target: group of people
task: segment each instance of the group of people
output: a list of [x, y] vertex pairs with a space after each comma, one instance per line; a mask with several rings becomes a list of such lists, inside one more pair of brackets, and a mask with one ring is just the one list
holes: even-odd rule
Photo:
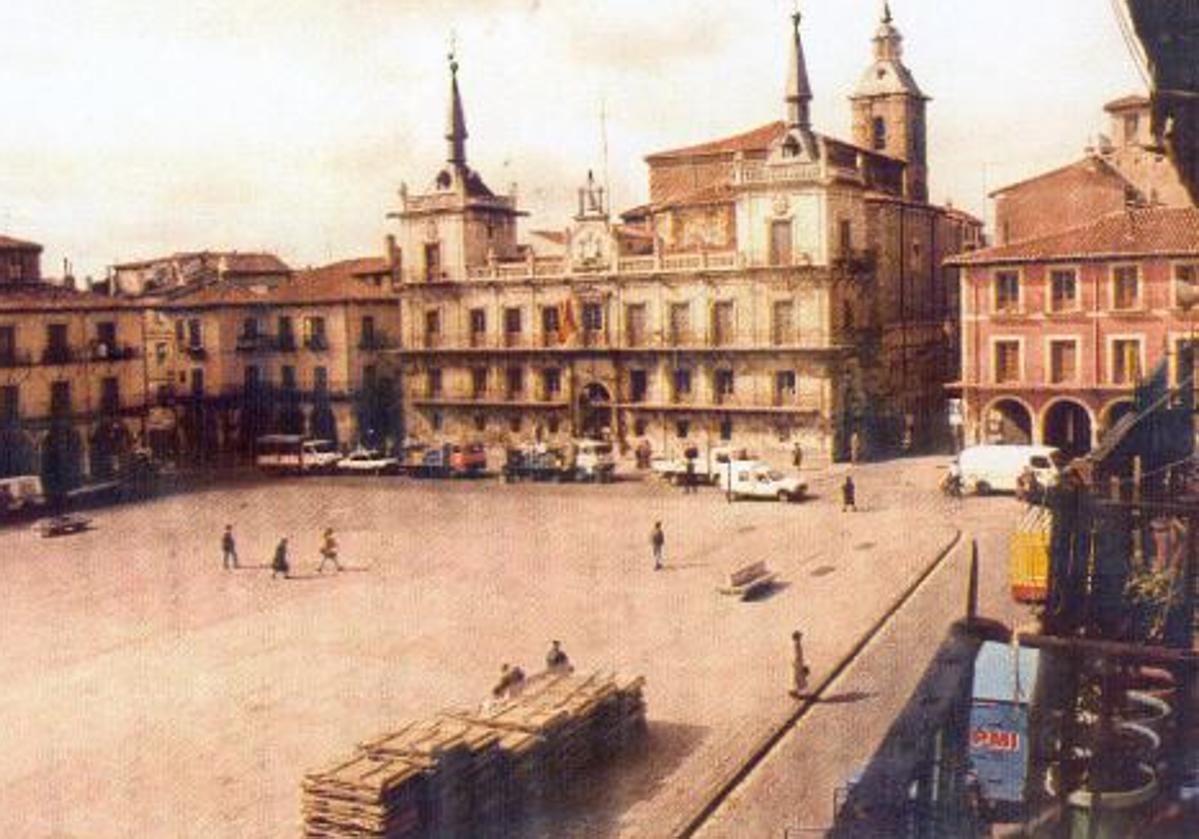
[[[320, 551], [321, 558], [317, 571], [323, 574], [327, 564], [331, 563], [337, 572], [344, 570], [339, 560], [338, 545], [333, 528], [326, 528], [323, 533]], [[285, 536], [277, 544], [271, 561], [272, 579], [281, 576], [286, 579], [291, 577], [291, 565], [289, 555], [288, 540]], [[227, 524], [221, 539], [222, 556], [224, 570], [238, 570], [240, 566], [232, 524]]]
[[[527, 679], [523, 669], [518, 666], [505, 663], [501, 666], [500, 678], [491, 693], [495, 699], [502, 699], [515, 697], [524, 689]], [[545, 672], [549, 674], [570, 674], [574, 669], [567, 654], [562, 648], [560, 641], [554, 639], [546, 656], [546, 663]]]

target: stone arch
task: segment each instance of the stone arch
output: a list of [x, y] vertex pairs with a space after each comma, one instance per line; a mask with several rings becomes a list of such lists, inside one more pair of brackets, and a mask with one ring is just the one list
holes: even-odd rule
[[1100, 413], [1101, 432], [1105, 433], [1109, 430], [1125, 415], [1136, 409], [1133, 399], [1126, 397], [1122, 397], [1113, 400], [1104, 405]]
[[1077, 457], [1085, 454], [1091, 450], [1095, 424], [1093, 414], [1087, 406], [1073, 399], [1059, 398], [1051, 401], [1044, 407], [1041, 417], [1041, 433], [1044, 444], [1057, 447], [1064, 453], [1072, 457]]
[[994, 399], [984, 408], [981, 419], [984, 442], [1007, 444], [1028, 444], [1033, 442], [1033, 418], [1035, 413], [1025, 401], [1016, 397], [1005, 396]]
[[601, 439], [611, 432], [613, 425], [613, 405], [611, 393], [607, 386], [598, 382], [592, 382], [582, 388], [578, 399], [580, 436], [587, 438]]

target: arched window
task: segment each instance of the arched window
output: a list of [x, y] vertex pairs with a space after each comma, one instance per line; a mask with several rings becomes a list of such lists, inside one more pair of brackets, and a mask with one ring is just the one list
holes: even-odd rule
[[887, 144], [887, 128], [885, 119], [882, 117], [873, 117], [872, 128], [873, 148], [876, 150], [882, 150], [886, 148]]

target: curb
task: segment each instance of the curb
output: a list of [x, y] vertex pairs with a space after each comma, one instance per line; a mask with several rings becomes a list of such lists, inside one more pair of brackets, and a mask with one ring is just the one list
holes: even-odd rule
[[680, 837], [692, 837], [720, 808], [725, 801], [774, 748], [797, 724], [841, 675], [859, 656], [896, 614], [903, 607], [962, 541], [962, 531], [956, 528], [953, 536], [928, 565], [895, 599], [883, 613], [819, 682], [815, 688], [788, 717], [754, 747], [747, 758], [718, 785], [713, 795], [695, 811], [673, 826], [669, 835]]

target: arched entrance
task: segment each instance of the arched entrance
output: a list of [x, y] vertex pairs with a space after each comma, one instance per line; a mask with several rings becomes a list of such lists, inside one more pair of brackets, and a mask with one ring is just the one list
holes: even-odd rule
[[603, 439], [611, 433], [613, 409], [610, 391], [600, 383], [591, 383], [584, 387], [579, 397], [579, 428], [581, 437], [593, 439]]
[[0, 428], [0, 477], [35, 474], [37, 470], [36, 446], [28, 433], [19, 428]]
[[100, 423], [92, 432], [90, 443], [90, 475], [93, 480], [109, 480], [115, 477], [120, 470], [120, 460], [129, 450], [129, 436], [123, 425], [115, 421]]
[[1077, 457], [1085, 454], [1091, 450], [1092, 428], [1090, 414], [1084, 406], [1072, 400], [1059, 400], [1050, 405], [1044, 413], [1042, 429], [1043, 440], [1046, 445], [1054, 446], [1070, 457]]
[[1013, 398], [1003, 398], [997, 400], [987, 407], [983, 414], [984, 442], [1003, 444], [1029, 444], [1032, 440], [1032, 419], [1031, 412], [1025, 404]]
[[1101, 428], [1103, 433], [1107, 433], [1118, 423], [1121, 418], [1135, 410], [1135, 406], [1132, 400], [1128, 399], [1118, 399], [1105, 406], [1102, 413]]

